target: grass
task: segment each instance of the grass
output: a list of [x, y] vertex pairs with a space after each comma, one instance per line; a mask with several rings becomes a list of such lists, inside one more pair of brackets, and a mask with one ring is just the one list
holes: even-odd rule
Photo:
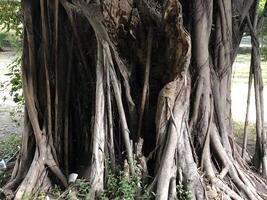
[[[239, 53], [237, 56], [233, 66], [232, 78], [232, 82], [235, 83], [243, 83], [247, 84], [248, 82], [249, 73], [250, 65], [250, 53], [245, 53]], [[264, 84], [267, 84], [267, 60], [262, 58], [261, 63], [263, 80]]]
[[[233, 122], [233, 128], [234, 134], [237, 140], [241, 140], [241, 141], [243, 140], [244, 128], [244, 122]], [[255, 136], [256, 132], [255, 123], [249, 123], [248, 126], [248, 130], [247, 128], [248, 134], [248, 142], [250, 143], [254, 143], [256, 138]]]
[[[244, 84], [248, 84], [250, 66], [251, 52], [251, 48], [245, 47], [241, 47], [243, 48], [240, 48], [237, 56], [235, 61], [233, 65], [232, 76], [232, 83], [235, 84], [241, 83]], [[248, 126], [248, 150], [252, 152], [254, 151], [254, 149], [256, 138], [256, 132], [255, 123], [249, 123]], [[242, 144], [243, 142], [244, 126], [244, 122], [239, 122], [237, 121], [233, 123], [233, 129], [236, 140], [239, 144]], [[267, 61], [266, 57], [262, 56], [261, 60], [261, 64], [262, 72], [263, 82], [266, 88], [267, 82]]]
[[[248, 126], [248, 130], [247, 128], [248, 135], [247, 148], [248, 152], [252, 155], [254, 154], [256, 139], [256, 124], [254, 123], [249, 123]], [[235, 141], [242, 147], [243, 142], [244, 126], [244, 122], [233, 122], [233, 130], [235, 138]], [[265, 125], [265, 130], [266, 128], [266, 123]]]
[[[19, 149], [21, 139], [18, 134], [10, 134], [7, 138], [1, 141], [0, 142], [0, 160], [5, 160], [6, 162], [10, 159], [16, 154]], [[8, 174], [8, 172], [2, 170], [2, 172], [0, 169], [0, 187], [1, 187], [6, 183], [10, 176], [10, 174]]]
[[8, 137], [0, 142], [0, 159], [8, 160], [9, 159], [19, 150], [20, 143], [21, 139], [19, 135], [14, 133], [9, 135], [8, 136]]

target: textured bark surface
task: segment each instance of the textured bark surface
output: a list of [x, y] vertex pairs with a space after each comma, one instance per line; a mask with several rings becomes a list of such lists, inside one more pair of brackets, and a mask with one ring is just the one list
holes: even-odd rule
[[[181, 184], [193, 192], [193, 199], [263, 199], [267, 197], [265, 180], [260, 175], [266, 176], [266, 138], [264, 130], [262, 83], [259, 52], [259, 31], [265, 15], [257, 16], [257, 1], [192, 0], [188, 1], [178, 0], [134, 0], [122, 1], [116, 0], [94, 1], [73, 0], [37, 1], [23, 0], [24, 26], [24, 43], [22, 73], [25, 102], [25, 127], [22, 140], [22, 146], [11, 179], [2, 190], [7, 198], [21, 199], [23, 196], [34, 195], [56, 183], [66, 187], [68, 174], [74, 171], [89, 181], [92, 191], [96, 195], [105, 188], [105, 181], [109, 171], [122, 170], [127, 165], [131, 174], [136, 174], [135, 163], [143, 167], [143, 172], [152, 177], [149, 188], [156, 193], [156, 200], [177, 199], [176, 186]], [[249, 27], [253, 37], [252, 64], [254, 82], [257, 113], [257, 144], [253, 162], [245, 157], [245, 145], [242, 153], [234, 140], [232, 128], [230, 90], [231, 86], [231, 70], [245, 27]]]

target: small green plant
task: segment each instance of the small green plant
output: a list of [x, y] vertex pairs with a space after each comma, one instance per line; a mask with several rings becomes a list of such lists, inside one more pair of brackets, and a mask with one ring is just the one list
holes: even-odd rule
[[13, 61], [8, 67], [10, 73], [5, 74], [10, 77], [10, 83], [6, 86], [11, 86], [10, 94], [13, 98], [14, 102], [22, 104], [24, 103], [22, 93], [22, 82], [20, 70], [21, 60], [21, 56], [20, 58], [22, 47], [22, 35], [23, 31], [22, 20], [21, 4], [19, 0], [6, 0], [4, 1], [0, 0], [0, 30], [4, 33], [0, 33], [0, 47], [5, 46], [9, 46], [16, 49], [17, 53], [18, 53], [16, 57]]
[[144, 199], [148, 200], [149, 199], [154, 199], [152, 198], [156, 195], [152, 192], [147, 190], [146, 187], [142, 186], [142, 183], [141, 176], [138, 174], [129, 175], [127, 172], [122, 171], [117, 174], [110, 173], [108, 176], [107, 180], [107, 184], [106, 188], [102, 194], [100, 195], [100, 199], [103, 200], [107, 200], [111, 199], [116, 200], [121, 200], [121, 199], [125, 200]]
[[92, 194], [91, 192], [89, 183], [87, 182], [83, 179], [78, 179], [76, 183], [71, 187], [65, 199], [68, 200], [81, 200], [79, 199], [86, 200], [93, 200]]
[[[7, 161], [13, 157], [19, 149], [20, 141], [20, 137], [16, 134], [11, 134], [4, 140], [0, 141], [0, 160], [4, 160]], [[0, 187], [2, 187], [8, 180], [10, 176], [6, 171], [1, 171], [0, 169]]]
[[[73, 184], [65, 191], [61, 191], [61, 189], [56, 186], [51, 190], [47, 193], [41, 193], [36, 197], [24, 197], [23, 200], [44, 200], [48, 195], [50, 199], [57, 200], [91, 200], [95, 199], [104, 200], [133, 200], [137, 199], [144, 200], [154, 199], [156, 195], [152, 192], [147, 190], [146, 187], [142, 186], [141, 176], [137, 174], [131, 175], [123, 171], [116, 174], [110, 173], [107, 179], [107, 185], [104, 191], [96, 196], [98, 198], [94, 198], [90, 189], [90, 184], [83, 179], [79, 179]], [[0, 174], [0, 182], [1, 180], [1, 172]]]
[[176, 188], [177, 195], [177, 199], [182, 200], [191, 200], [192, 198], [192, 192], [187, 188], [181, 184], [178, 184]]
[[7, 86], [10, 86], [10, 94], [13, 98], [13, 101], [19, 105], [23, 105], [24, 104], [24, 100], [22, 92], [22, 80], [20, 67], [21, 63], [21, 57], [16, 57], [13, 61], [8, 67], [9, 71], [9, 73], [5, 74], [5, 75], [9, 76], [10, 80]]
[[108, 174], [107, 187], [104, 193], [102, 194], [100, 199], [104, 200], [105, 199], [111, 199], [120, 200], [118, 199], [131, 200], [135, 198], [135, 197], [141, 189], [141, 185], [140, 184], [141, 182], [139, 177], [134, 175], [132, 176], [123, 171], [120, 171], [118, 175], [112, 174]]
[[21, 139], [18, 134], [17, 134], [13, 133], [15, 134], [11, 134], [4, 140], [0, 141], [0, 159], [3, 159], [8, 160], [12, 157], [14, 156], [14, 155], [19, 149]]

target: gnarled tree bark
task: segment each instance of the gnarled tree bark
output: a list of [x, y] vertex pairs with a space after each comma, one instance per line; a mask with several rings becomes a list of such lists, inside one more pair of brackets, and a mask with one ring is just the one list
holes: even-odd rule
[[[59, 183], [66, 187], [68, 173], [75, 172], [88, 180], [95, 196], [104, 189], [108, 171], [118, 166], [122, 170], [126, 159], [132, 174], [136, 173], [135, 159], [139, 162], [152, 153], [156, 155], [147, 162], [148, 172], [153, 178], [150, 188], [156, 192], [156, 200], [176, 199], [176, 184], [182, 184], [192, 191], [194, 199], [222, 198], [229, 199], [264, 199], [266, 195], [266, 183], [246, 163], [237, 149], [232, 130], [230, 89], [231, 85], [231, 68], [250, 12], [257, 8], [248, 0], [241, 1], [205, 0], [201, 1], [165, 0], [131, 0], [127, 1], [111, 0], [100, 1], [66, 0], [58, 0], [52, 3], [47, 0], [33, 1], [23, 0], [24, 24], [24, 45], [22, 70], [25, 101], [25, 127], [22, 140], [22, 147], [11, 179], [2, 190], [8, 198], [20, 199], [24, 196], [35, 195], [41, 190], [45, 190], [54, 183]], [[259, 112], [263, 108], [261, 74], [256, 75], [254, 70], [254, 80], [258, 81], [256, 87]], [[257, 130], [260, 144], [262, 148], [260, 153], [265, 152], [265, 135], [263, 129], [263, 114], [259, 114], [262, 131]], [[258, 159], [257, 166], [261, 173], [265, 175], [265, 156], [256, 152]], [[253, 55], [258, 58], [258, 46], [253, 43]], [[147, 173], [146, 163], [141, 163]], [[144, 141], [142, 149], [139, 141]], [[265, 19], [260, 17], [259, 24]]]

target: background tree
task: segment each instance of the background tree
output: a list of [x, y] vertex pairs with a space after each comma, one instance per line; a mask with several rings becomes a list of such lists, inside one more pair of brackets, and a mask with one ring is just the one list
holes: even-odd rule
[[18, 41], [21, 41], [22, 34], [23, 30], [22, 23], [21, 9], [21, 5], [20, 1], [15, 0], [1, 0], [0, 3], [0, 7], [1, 11], [0, 16], [0, 26], [1, 32], [7, 32], [11, 33], [12, 37], [12, 39], [15, 41], [12, 43], [18, 43]]
[[[260, 69], [258, 47], [258, 31], [266, 16], [266, 2], [262, 15], [257, 13], [258, 1], [223, 1], [201, 0], [181, 1], [175, 0], [159, 1], [131, 0], [127, 1], [109, 0], [102, 1], [62, 0], [49, 1], [43, 0], [38, 1], [22, 0], [24, 23], [24, 41], [22, 71], [25, 105], [25, 125], [22, 141], [22, 147], [10, 181], [2, 190], [8, 198], [20, 199], [24, 196], [33, 195], [48, 188], [54, 183], [61, 183], [64, 187], [68, 186], [66, 177], [71, 172], [76, 172], [90, 182], [91, 189], [96, 195], [103, 190], [108, 171], [118, 166], [131, 174], [140, 173], [149, 181], [151, 190], [155, 190], [157, 199], [176, 199], [176, 184], [183, 184], [193, 192], [193, 199], [220, 198], [231, 199], [266, 199], [266, 182], [258, 174], [266, 175], [266, 138], [264, 133], [262, 111], [259, 116], [257, 133], [261, 151], [256, 150], [254, 160], [258, 171], [254, 171], [246, 164], [250, 161], [248, 156], [242, 158], [240, 148], [234, 141], [232, 130], [230, 89], [231, 85], [231, 69], [245, 28], [249, 25], [253, 39], [254, 69]], [[255, 73], [255, 85], [256, 97], [259, 102], [258, 110], [262, 110], [261, 73]]]

